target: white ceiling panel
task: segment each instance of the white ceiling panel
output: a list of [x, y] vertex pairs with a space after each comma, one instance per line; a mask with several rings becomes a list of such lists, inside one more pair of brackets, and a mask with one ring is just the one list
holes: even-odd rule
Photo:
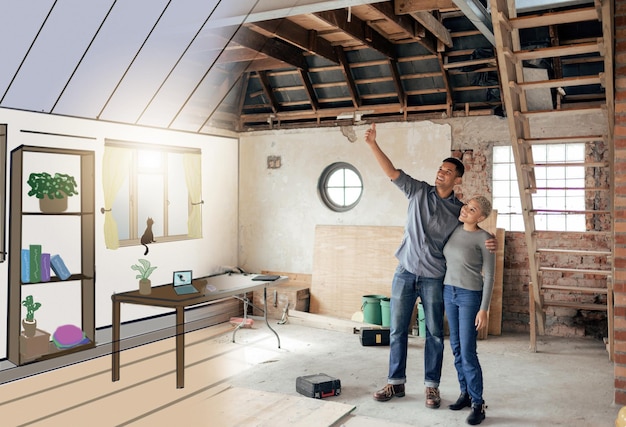
[[100, 117], [105, 120], [132, 122], [136, 122], [158, 91], [161, 86], [179, 62], [217, 4], [217, 0], [208, 1], [184, 0], [174, 0], [168, 6], [136, 58], [134, 58], [130, 67], [114, 93]]
[[[209, 24], [216, 14], [224, 13], [223, 9], [227, 9], [233, 6], [221, 0], [207, 22], [169, 75], [137, 122], [142, 125], [170, 127], [175, 120], [182, 121], [181, 111], [190, 111], [184, 108], [191, 98], [198, 99], [196, 93], [200, 88], [200, 84], [212, 68], [219, 55], [237, 30], [238, 26], [215, 28]], [[204, 121], [213, 111], [206, 111], [201, 115], [205, 118], [196, 117], [191, 122], [195, 123]], [[207, 102], [205, 109], [209, 106]]]
[[[17, 108], [49, 112], [59, 96], [83, 54], [110, 5], [110, 0], [98, 0], [87, 2], [79, 0], [56, 1], [41, 27], [41, 31], [31, 39], [33, 42], [32, 47], [21, 55], [24, 59], [15, 78], [10, 84], [2, 100], [2, 104]], [[27, 2], [32, 5], [37, 3]]]
[[123, 78], [148, 35], [167, 4], [167, 0], [129, 0], [117, 1], [103, 23], [79, 67], [69, 83], [64, 93], [53, 112], [59, 114], [78, 115], [82, 117], [99, 118], [109, 99]]
[[2, 63], [0, 70], [0, 101], [19, 69], [20, 65], [46, 17], [53, 3], [53, 0], [41, 0], [36, 3], [17, 1], [3, 3], [0, 15], [0, 56]]

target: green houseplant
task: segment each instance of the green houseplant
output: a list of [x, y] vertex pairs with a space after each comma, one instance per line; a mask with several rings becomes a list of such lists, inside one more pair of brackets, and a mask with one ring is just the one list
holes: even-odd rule
[[139, 279], [139, 290], [140, 294], [151, 294], [151, 282], [148, 278], [157, 267], [155, 266], [151, 266], [151, 262], [146, 259], [138, 259], [139, 263], [131, 266], [131, 269], [137, 271], [136, 279]]
[[22, 321], [22, 324], [24, 328], [24, 335], [28, 337], [34, 336], [36, 332], [37, 321], [34, 317], [34, 313], [41, 307], [41, 302], [35, 302], [32, 295], [28, 295], [22, 302], [22, 305], [27, 308], [27, 313], [25, 317]]
[[[43, 212], [61, 212], [67, 209], [67, 198], [78, 194], [76, 181], [74, 177], [68, 174], [56, 173], [53, 176], [46, 172], [37, 173], [33, 172], [29, 176], [27, 183], [31, 188], [27, 195], [34, 196], [40, 200], [40, 207]], [[56, 203], [51, 207], [45, 203]]]

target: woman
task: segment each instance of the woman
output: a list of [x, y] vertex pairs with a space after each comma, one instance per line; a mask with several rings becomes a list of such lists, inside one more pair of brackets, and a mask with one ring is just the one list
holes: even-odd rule
[[455, 230], [444, 247], [447, 269], [444, 281], [444, 303], [450, 331], [450, 344], [454, 357], [461, 393], [457, 401], [448, 407], [452, 410], [458, 410], [471, 406], [471, 412], [466, 421], [471, 425], [480, 424], [485, 417], [485, 407], [483, 399], [483, 380], [481, 367], [477, 355], [477, 335], [479, 330], [487, 326], [488, 319], [487, 315], [493, 288], [495, 256], [487, 250], [484, 241], [492, 235], [478, 227], [478, 223], [488, 217], [492, 209], [491, 203], [484, 196], [475, 196], [462, 207], [459, 217], [461, 223]]

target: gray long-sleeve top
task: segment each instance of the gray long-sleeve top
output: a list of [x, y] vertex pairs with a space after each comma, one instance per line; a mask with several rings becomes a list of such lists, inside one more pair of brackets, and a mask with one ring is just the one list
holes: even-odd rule
[[462, 223], [453, 232], [446, 244], [443, 251], [447, 266], [444, 284], [477, 291], [483, 290], [480, 310], [488, 310], [493, 290], [495, 263], [495, 254], [490, 253], [485, 246], [485, 241], [493, 236], [481, 229], [471, 232], [464, 230]]

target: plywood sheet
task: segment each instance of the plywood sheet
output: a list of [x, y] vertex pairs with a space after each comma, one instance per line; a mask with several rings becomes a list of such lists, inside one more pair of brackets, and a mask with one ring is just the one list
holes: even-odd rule
[[[352, 319], [353, 314], [361, 309], [363, 295], [382, 295], [389, 296], [391, 291], [391, 282], [397, 263], [394, 253], [401, 241], [404, 227], [388, 226], [352, 226], [318, 225], [316, 229], [310, 303], [310, 312], [345, 319]], [[505, 235], [503, 229], [496, 229], [497, 211], [494, 211], [480, 226], [495, 235], [498, 241], [494, 289], [490, 308], [488, 329], [478, 337], [484, 339], [488, 334], [501, 335], [502, 313], [502, 291]]]
[[397, 263], [394, 254], [402, 239], [403, 227], [397, 226], [353, 226], [320, 225], [316, 226], [311, 293], [310, 312], [351, 320], [353, 314], [361, 309], [363, 295], [383, 295], [390, 296], [392, 279]]

